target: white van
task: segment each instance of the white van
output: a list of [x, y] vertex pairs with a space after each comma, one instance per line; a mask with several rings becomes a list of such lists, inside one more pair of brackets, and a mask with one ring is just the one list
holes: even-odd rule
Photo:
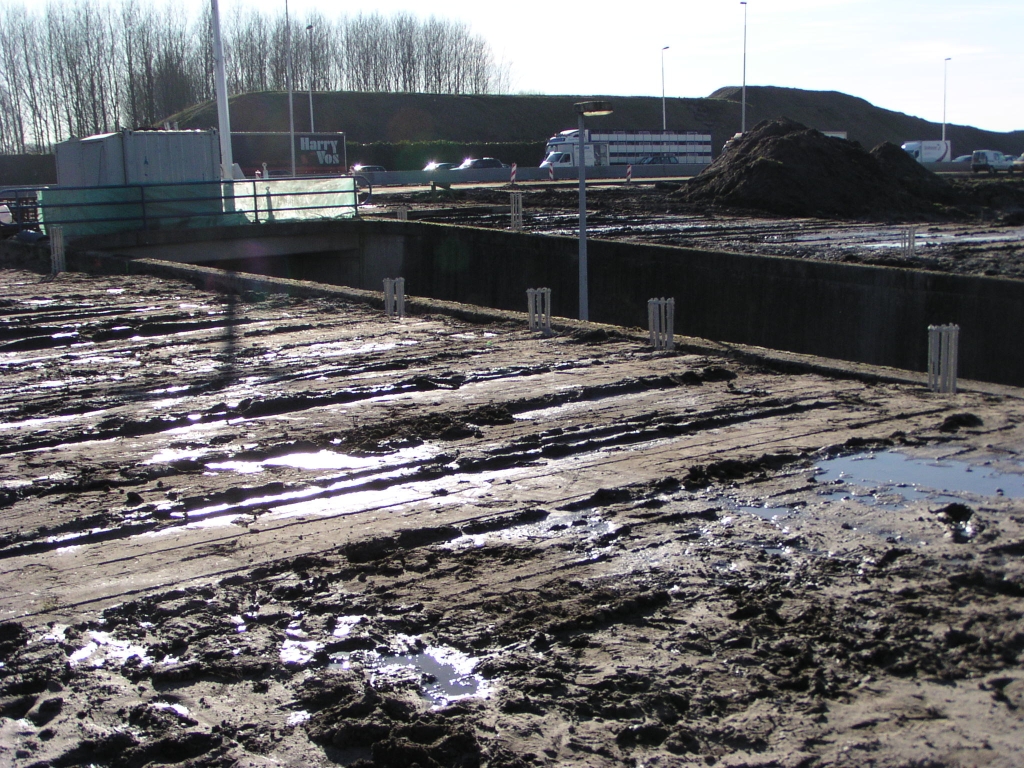
[[972, 153], [971, 168], [974, 173], [979, 173], [983, 171], [993, 174], [999, 171], [1004, 171], [1011, 175], [1014, 171], [1012, 157], [1004, 156], [1001, 152], [990, 150], [976, 150]]

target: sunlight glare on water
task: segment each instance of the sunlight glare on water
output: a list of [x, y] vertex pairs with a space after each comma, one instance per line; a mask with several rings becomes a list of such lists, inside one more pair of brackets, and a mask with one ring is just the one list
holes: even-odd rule
[[826, 485], [840, 479], [845, 485], [874, 488], [901, 495], [908, 500], [931, 498], [938, 494], [967, 494], [977, 496], [1004, 496], [1012, 498], [1024, 498], [1024, 475], [1001, 473], [989, 467], [977, 466], [954, 460], [929, 460], [911, 457], [892, 451], [844, 456], [820, 462], [815, 478], [820, 483]]

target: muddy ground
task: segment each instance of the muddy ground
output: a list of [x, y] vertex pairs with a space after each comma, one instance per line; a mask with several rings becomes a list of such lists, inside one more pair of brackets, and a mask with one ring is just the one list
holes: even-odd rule
[[0, 270], [0, 389], [0, 764], [19, 766], [702, 766], [1020, 766], [1024, 761], [1024, 402], [1013, 388], [934, 395], [918, 383], [781, 371], [769, 363], [740, 362], [711, 347], [653, 353], [639, 338], [594, 326], [540, 337], [520, 322], [465, 323], [438, 312], [390, 322], [376, 309], [343, 298], [298, 300], [268, 293], [228, 297], [160, 278], [65, 274], [50, 282], [34, 272]]
[[[588, 235], [593, 238], [799, 258], [913, 268], [981, 276], [1024, 277], [1024, 179], [1017, 177], [975, 177], [949, 174], [944, 177], [958, 204], [936, 207], [927, 215], [909, 213], [894, 217], [846, 217], [782, 216], [727, 206], [690, 203], [682, 194], [687, 181], [622, 183], [588, 186]], [[409, 218], [477, 226], [509, 228], [509, 189], [456, 189], [394, 193], [380, 189], [364, 210], [366, 216], [393, 216], [397, 206], [410, 207]], [[578, 191], [572, 186], [518, 185], [523, 195], [524, 232], [576, 236], [578, 229]], [[902, 237], [914, 226], [914, 252], [904, 251]]]

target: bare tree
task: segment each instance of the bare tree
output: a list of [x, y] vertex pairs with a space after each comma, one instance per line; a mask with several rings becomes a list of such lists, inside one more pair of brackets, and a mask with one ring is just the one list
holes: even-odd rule
[[24, 27], [25, 20], [17, 15], [11, 8], [4, 8], [0, 16], [0, 67], [6, 75], [0, 82], [0, 152], [5, 154], [24, 153], [26, 146], [26, 116], [22, 99], [27, 74], [20, 48], [21, 38], [25, 32]]
[[[189, 20], [176, 0], [64, 0], [33, 5], [27, 0], [0, 0], [0, 62], [5, 76], [0, 82], [0, 152], [51, 151], [55, 143], [68, 137], [152, 125], [185, 108], [213, 97], [212, 23], [209, 6], [195, 20]], [[490, 46], [464, 23], [430, 16], [426, 21], [406, 12], [387, 17], [375, 12], [330, 20], [318, 12], [309, 13], [303, 23], [290, 18], [290, 36], [283, 13], [236, 6], [224, 28], [230, 92], [285, 90], [287, 62], [291, 54], [296, 89], [452, 93], [508, 92], [509, 64], [495, 65]]]

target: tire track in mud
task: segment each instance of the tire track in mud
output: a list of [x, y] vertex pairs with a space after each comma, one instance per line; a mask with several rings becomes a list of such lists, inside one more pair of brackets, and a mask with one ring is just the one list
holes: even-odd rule
[[[170, 518], [177, 518], [182, 526], [199, 518], [209, 520], [221, 517], [236, 517], [250, 510], [284, 503], [335, 500], [349, 494], [376, 492], [383, 494], [397, 486], [435, 483], [455, 474], [465, 476], [523, 468], [538, 464], [542, 459], [563, 458], [634, 445], [686, 433], [802, 412], [828, 405], [815, 403], [804, 406], [795, 404], [746, 412], [712, 413], [689, 425], [647, 426], [633, 422], [618, 423], [614, 428], [597, 429], [575, 435], [571, 443], [561, 435], [552, 435], [522, 447], [486, 450], [482, 455], [453, 457], [449, 454], [417, 461], [387, 464], [384, 470], [367, 470], [319, 480], [288, 483], [277, 481], [242, 489], [232, 488], [219, 493], [177, 499], [172, 503], [125, 510], [128, 514], [152, 516], [157, 519], [130, 522], [71, 539], [70, 533], [96, 527], [90, 518], [48, 528], [44, 533], [48, 541], [32, 540], [25, 532], [0, 544], [0, 560], [82, 544], [108, 541], [168, 527]], [[434, 498], [435, 492], [416, 493], [399, 503], [403, 505]], [[67, 486], [56, 485], [35, 496], [68, 493]], [[30, 494], [25, 493], [5, 500], [7, 506], [24, 501]], [[254, 462], [260, 455], [247, 454], [239, 460]], [[359, 513], [378, 511], [384, 507], [374, 506]], [[541, 474], [558, 474], [561, 470], [553, 469]]]
[[[446, 373], [432, 373], [424, 368], [404, 382], [345, 389], [323, 393], [239, 398], [239, 406], [232, 408], [219, 401], [205, 411], [192, 406], [186, 414], [162, 417], [145, 422], [132, 422], [120, 417], [118, 422], [90, 431], [75, 427], [82, 440], [99, 440], [127, 436], [135, 436], [197, 424], [207, 424], [227, 418], [251, 418], [283, 414], [399, 393], [437, 389], [453, 389], [494, 380], [523, 378], [553, 371], [571, 371], [580, 367], [570, 362], [493, 368], [474, 371], [464, 374], [442, 368]], [[326, 378], [363, 375], [368, 372], [383, 373], [411, 368], [423, 363], [432, 363], [431, 368], [440, 368], [436, 358], [441, 357], [441, 363], [452, 359], [467, 360], [474, 358], [474, 352], [433, 356], [426, 352], [422, 356], [400, 358], [396, 361], [380, 361], [369, 365], [359, 362], [354, 366], [318, 368], [311, 372], [296, 373], [292, 372], [260, 378], [253, 386], [290, 383], [304, 380], [309, 377]], [[51, 409], [53, 416], [84, 414], [101, 410], [112, 410], [112, 403], [118, 403], [115, 396], [109, 400], [80, 403]], [[0, 454], [55, 446], [61, 437], [56, 436], [35, 441], [25, 439], [12, 445], [0, 446]], [[220, 397], [231, 399], [231, 391], [226, 392], [215, 382], [207, 381], [176, 393], [179, 397], [200, 394], [210, 389]], [[129, 405], [133, 407], [138, 402], [166, 398], [166, 389], [135, 396]], [[17, 422], [10, 422], [1, 428], [9, 429], [21, 427]], [[34, 412], [46, 407], [44, 403], [31, 406]], [[69, 437], [64, 442], [73, 442]]]
[[[385, 497], [394, 487], [436, 483], [454, 487], [443, 492], [456, 494], [452, 501], [458, 501], [458, 477], [521, 469], [515, 480], [518, 484], [563, 475], [565, 457], [586, 456], [614, 447], [637, 444], [635, 424], [625, 422], [615, 434], [604, 433], [601, 444], [587, 439], [574, 450], [559, 451], [560, 459], [546, 464], [542, 458], [543, 448], [532, 444], [526, 452], [480, 455], [451, 461], [451, 455], [389, 467], [387, 472], [365, 471], [340, 481], [335, 476], [314, 482], [288, 484], [276, 482], [243, 488], [233, 487], [218, 495], [180, 500], [160, 514], [164, 521], [135, 521], [117, 530], [100, 530], [97, 535], [50, 542], [21, 542], [0, 551], [0, 559], [123, 538], [127, 539], [147, 531], [168, 530], [176, 525], [166, 517], [176, 516], [178, 526], [219, 517], [235, 518], [255, 508], [254, 523], [277, 503], [284, 504], [337, 501], [347, 494], [378, 492], [382, 502], [336, 513], [314, 513], [319, 523], [339, 516], [354, 519], [390, 509], [437, 501], [438, 488], [428, 488], [389, 503]], [[759, 432], [744, 431], [740, 444], [713, 439], [714, 449], [703, 454], [688, 453], [689, 481], [696, 479], [698, 487], [716, 479], [735, 479], [746, 471], [734, 460], [718, 468], [712, 458], [756, 446], [763, 451], [765, 441]], [[736, 413], [731, 410], [702, 418], [673, 436], [698, 433], [728, 425], [749, 424], [837, 406], [835, 402], [812, 402]], [[556, 508], [574, 504], [586, 510], [588, 494], [548, 498], [547, 504]], [[678, 446], [669, 442], [651, 453], [675, 456], [672, 469], [679, 471]], [[600, 456], [591, 460], [592, 465], [604, 469], [632, 458]], [[796, 454], [765, 459], [769, 466], [779, 466], [800, 456]], [[790, 441], [826, 431], [835, 434], [836, 424], [826, 429], [790, 435]], [[261, 521], [261, 531], [279, 531], [293, 524], [270, 523], [270, 527]], [[666, 441], [667, 434], [656, 429], [644, 435], [648, 440]], [[457, 529], [467, 520], [449, 515], [448, 527]], [[513, 501], [505, 514], [516, 515], [518, 505]], [[576, 473], [586, 471], [587, 461], [573, 468]], [[211, 510], [200, 518], [188, 516], [203, 509]], [[764, 432], [772, 434], [778, 429], [769, 425]], [[217, 540], [226, 542], [238, 537], [233, 536]], [[592, 506], [602, 506], [597, 500]]]
[[[791, 409], [795, 414], [804, 408], [793, 398], [786, 401], [760, 402], [760, 413], [748, 414], [736, 403], [698, 415], [677, 416], [655, 412], [606, 427], [585, 427], [562, 433], [513, 439], [508, 446], [484, 450], [487, 458], [461, 462], [467, 472], [513, 467], [538, 457], [551, 458], [644, 442], [702, 429], [712, 429], [727, 425], [731, 419], [745, 421], [776, 414], [768, 408]], [[428, 429], [436, 430], [443, 436], [452, 431], [472, 434], [477, 425], [512, 421], [511, 415], [573, 403], [592, 403], [616, 399], [625, 395], [674, 389], [693, 383], [689, 377], [662, 376], [634, 379], [603, 385], [576, 388], [535, 398], [516, 400], [479, 411], [467, 411], [445, 414], [446, 420]], [[32, 496], [50, 495], [89, 489], [77, 478], [68, 483], [39, 484], [10, 493], [2, 501], [7, 504]], [[232, 456], [235, 460], [254, 461], [287, 452], [333, 447], [339, 444], [338, 435], [318, 442], [283, 446], [271, 452], [247, 451]], [[394, 421], [388, 430], [378, 431], [372, 438], [379, 441], [392, 434], [407, 434], [419, 427], [419, 418], [408, 422]], [[114, 423], [107, 439], [151, 433], [152, 424], [120, 426]], [[120, 478], [108, 484], [125, 489], [137, 481], [172, 476], [173, 471], [153, 469], [136, 478]], [[185, 460], [174, 463], [174, 470], [199, 469], [203, 463]], [[169, 424], [171, 428], [204, 422], [191, 416]], [[283, 409], [279, 407], [266, 407], [264, 413], [292, 412], [293, 408]], [[19, 452], [40, 448], [39, 443], [18, 446]], [[451, 388], [474, 382], [461, 376]], [[186, 512], [194, 508], [180, 502], [175, 507]], [[167, 427], [169, 418], [161, 417], [156, 426]], [[229, 457], [206, 456], [208, 463]], [[430, 380], [424, 389], [431, 390], [437, 380]], [[479, 380], [494, 380], [492, 375], [483, 375]], [[427, 474], [426, 467], [419, 467], [419, 474]], [[339, 441], [342, 448], [347, 440], [343, 435]], [[89, 439], [93, 433], [86, 432], [81, 439]], [[469, 431], [462, 424], [474, 425]], [[408, 469], [399, 464], [395, 470]], [[429, 432], [422, 437], [434, 437]], [[213, 499], [207, 507], [219, 501]]]
[[[548, 459], [595, 452], [779, 416], [794, 415], [812, 409], [835, 407], [836, 401], [800, 404], [793, 394], [787, 404], [777, 399], [763, 400], [749, 413], [737, 403], [700, 415], [668, 415], [655, 413], [609, 426], [512, 439], [508, 445], [486, 450], [483, 457], [461, 458], [448, 468], [439, 460], [418, 462], [413, 465], [391, 465], [392, 479], [370, 476], [362, 483], [358, 474], [348, 475], [342, 491], [332, 488], [336, 479], [320, 482], [320, 490], [297, 483], [248, 488], [244, 494], [237, 488], [211, 496], [180, 500], [157, 511], [151, 510], [162, 522], [136, 520], [120, 525], [124, 537], [172, 525], [170, 518], [176, 518], [186, 524], [190, 512], [222, 506], [222, 510], [210, 512], [208, 518], [237, 516], [249, 509], [272, 503], [274, 496], [303, 495], [305, 501], [335, 498], [350, 492], [385, 491], [394, 486], [434, 480], [456, 471], [466, 474], [521, 468]], [[688, 376], [673, 375], [620, 381], [613, 384], [577, 388], [531, 399], [515, 401], [502, 406], [513, 414], [572, 403], [611, 401], [614, 409], [616, 397], [703, 383], [697, 374]], [[66, 541], [28, 542], [20, 535], [15, 542], [8, 538], [9, 549], [1, 557], [65, 547]], [[95, 527], [89, 517], [47, 531], [48, 538]], [[143, 478], [172, 477], [177, 470], [202, 468], [202, 462], [178, 462], [166, 471], [146, 473]], [[85, 535], [80, 541], [109, 540], [120, 535], [104, 528], [93, 536]], [[53, 487], [32, 489], [38, 495], [59, 494], [71, 489], [56, 483]], [[9, 495], [9, 505], [31, 494], [26, 491]], [[729, 379], [720, 371], [712, 369], [706, 379]], [[242, 454], [241, 460], [258, 460], [261, 453]], [[146, 508], [132, 512], [133, 517], [146, 514]], [[129, 487], [137, 478], [116, 484]], [[303, 446], [285, 446], [285, 450], [296, 451]], [[473, 414], [462, 414], [471, 423]], [[431, 497], [413, 495], [421, 501]], [[307, 449], [322, 447], [312, 443]], [[400, 423], [393, 431], [402, 432]]]
[[[677, 436], [775, 416], [794, 415], [808, 408], [831, 407], [835, 402], [803, 406], [793, 402], [778, 412], [743, 413], [739, 404], [734, 400], [722, 413], [733, 412], [732, 420], [716, 421], [720, 414], [706, 414], [703, 421], [693, 415], [667, 416], [652, 415], [606, 427], [575, 427], [573, 431], [514, 440], [506, 447], [491, 450], [485, 457], [461, 458], [454, 466], [460, 473], [471, 474], [527, 467], [539, 460], [579, 455], [671, 438]], [[594, 387], [587, 387], [509, 404], [510, 413], [516, 414], [573, 403], [608, 401], [608, 411], [618, 408], [617, 398], [633, 393], [667, 389], [714, 380], [725, 381], [735, 377], [734, 373], [713, 368], [701, 373], [687, 371], [682, 374], [625, 381]], [[123, 424], [114, 419], [106, 419], [107, 433], [100, 432], [99, 440], [152, 434], [230, 416], [224, 411], [206, 412], [197, 420], [189, 416]], [[458, 374], [444, 380], [420, 375], [406, 391], [428, 391], [432, 389], [458, 389], [462, 386], [506, 377], [512, 379], [548, 372], [553, 366], [539, 366], [532, 369], [522, 367], [477, 373], [471, 378]], [[246, 403], [246, 416], [261, 417], [306, 411], [312, 408], [347, 401], [347, 393], [337, 400], [326, 394], [318, 397], [269, 398], [255, 403]], [[161, 510], [161, 517], [181, 513], [183, 522], [187, 513], [223, 502], [225, 509], [217, 514], [231, 516], [246, 508], [237, 502], [238, 490], [234, 489], [212, 497], [190, 499], [170, 506], [173, 511]], [[408, 483], [408, 477], [393, 479], [375, 478], [355, 486], [359, 490], [386, 490], [398, 484]], [[425, 480], [444, 476], [449, 470], [435, 462], [418, 466], [416, 475]], [[126, 536], [167, 524], [166, 518], [162, 523], [132, 522], [122, 526]], [[247, 490], [249, 498], [259, 498], [285, 490], [283, 485]], [[102, 530], [95, 534], [95, 539], [106, 540], [116, 537], [116, 532]], [[200, 468], [202, 463], [186, 463], [172, 469]], [[351, 375], [352, 370], [341, 366], [336, 371], [338, 376]], [[43, 447], [43, 443], [18, 446], [22, 451]], [[58, 485], [50, 490], [56, 494], [72, 489]], [[331, 498], [331, 491], [322, 491], [310, 496]], [[311, 325], [300, 323], [293, 330], [306, 331]], [[82, 434], [83, 439], [96, 439], [96, 432]], [[380, 390], [366, 392], [371, 397], [381, 395]], [[296, 342], [294, 348], [303, 349], [304, 342]], [[51, 547], [61, 546], [65, 542], [52, 542]]]
[[[521, 378], [551, 371], [551, 366], [541, 365], [532, 369], [523, 367], [467, 376], [461, 374], [433, 375], [423, 373], [391, 384], [374, 384], [312, 394], [301, 393], [262, 398], [244, 398], [234, 407], [221, 402], [201, 412], [192, 409], [186, 414], [160, 416], [145, 420], [131, 420], [113, 415], [93, 427], [75, 428], [73, 435], [61, 434], [45, 438], [24, 438], [16, 442], [0, 445], [0, 456], [84, 442], [91, 442], [164, 433], [183, 428], [237, 420], [249, 420], [298, 413], [318, 408], [348, 404], [405, 394], [443, 390], [456, 390], [461, 387], [486, 381]], [[58, 415], [74, 415], [78, 413], [94, 413], [98, 410], [94, 403]], [[302, 381], [304, 377], [287, 376], [286, 381]], [[19, 427], [17, 423], [7, 425], [7, 429]], [[390, 370], [386, 365], [374, 372]], [[398, 365], [394, 370], [405, 370], [404, 366]], [[331, 375], [347, 375], [340, 371]]]

